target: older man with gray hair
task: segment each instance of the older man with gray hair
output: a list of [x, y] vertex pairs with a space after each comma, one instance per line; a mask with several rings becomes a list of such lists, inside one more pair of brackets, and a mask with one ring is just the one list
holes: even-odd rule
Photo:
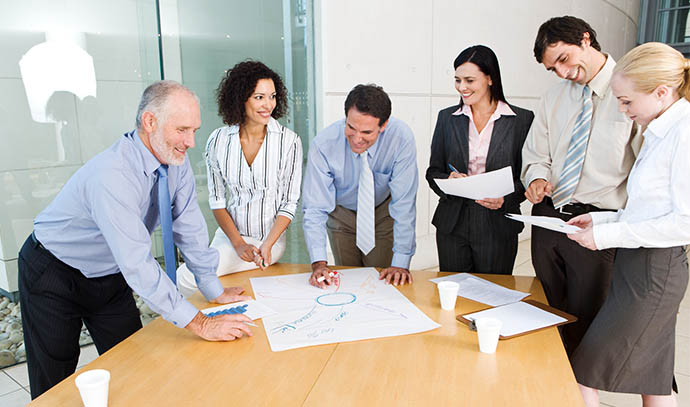
[[180, 248], [197, 280], [199, 288], [208, 300], [220, 303], [248, 299], [239, 287], [223, 288], [216, 276], [218, 252], [209, 248], [206, 226], [197, 202], [193, 172], [186, 154], [186, 149], [194, 147], [194, 137], [201, 124], [198, 98], [187, 88], [173, 81], [160, 81], [151, 85], [144, 91], [136, 118], [136, 129], [125, 134], [108, 149], [91, 159], [71, 177], [52, 203], [35, 218], [33, 231], [19, 253], [19, 288], [31, 394], [35, 398], [74, 372], [78, 361], [80, 329], [83, 321], [89, 331], [100, 355], [142, 327], [132, 294], [132, 288], [155, 311], [177, 326], [185, 328], [207, 340], [230, 340], [252, 333], [244, 323], [251, 320], [243, 315], [227, 315], [211, 318], [205, 316], [182, 297], [174, 284], [151, 255], [151, 233], [158, 224], [162, 225], [167, 262], [174, 263], [173, 242]]

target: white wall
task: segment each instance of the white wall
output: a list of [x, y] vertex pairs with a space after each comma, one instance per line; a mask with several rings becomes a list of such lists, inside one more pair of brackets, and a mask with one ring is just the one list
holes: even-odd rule
[[458, 95], [453, 86], [453, 60], [467, 46], [482, 44], [491, 47], [499, 58], [506, 97], [510, 103], [529, 109], [535, 108], [541, 94], [559, 79], [536, 63], [532, 51], [534, 39], [539, 26], [553, 16], [574, 15], [587, 21], [596, 31], [603, 50], [617, 59], [635, 45], [640, 3], [635, 0], [581, 0], [565, 1], [543, 0], [515, 1], [489, 0], [475, 2], [451, 0], [349, 0], [345, 1], [317, 0], [317, 64], [321, 79], [320, 89], [322, 101], [319, 123], [323, 126], [343, 117], [343, 103], [348, 91], [356, 84], [373, 82], [384, 87], [391, 97], [393, 105], [393, 115], [408, 123], [416, 135], [420, 179], [417, 200], [417, 253], [413, 259], [412, 270], [438, 265], [435, 241], [435, 229], [430, 223], [438, 198], [429, 188], [424, 176], [428, 164], [432, 134], [438, 111], [445, 107], [458, 103]]
[[[89, 159], [112, 144], [120, 135], [134, 127], [134, 117], [141, 92], [148, 83], [159, 78], [159, 72], [154, 4], [127, 0], [117, 4], [104, 0], [74, 0], [57, 2], [0, 0], [0, 120], [0, 138], [3, 147], [0, 151], [0, 289], [10, 292], [17, 291], [17, 252], [33, 228], [33, 219], [56, 195], [71, 175]], [[93, 57], [97, 95], [80, 99], [67, 90], [57, 93], [47, 108], [60, 123], [37, 123], [32, 118], [18, 61], [31, 48], [46, 41], [46, 34], [71, 32], [83, 39], [82, 48]]]

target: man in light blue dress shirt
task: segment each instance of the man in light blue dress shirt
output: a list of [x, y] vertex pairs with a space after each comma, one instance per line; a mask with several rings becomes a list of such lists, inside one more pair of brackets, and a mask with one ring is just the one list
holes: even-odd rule
[[169, 165], [168, 181], [171, 197], [174, 241], [181, 250], [189, 267], [194, 273], [201, 291], [210, 302], [225, 303], [246, 299], [239, 287], [223, 288], [216, 275], [218, 252], [209, 248], [206, 226], [197, 202], [193, 173], [185, 150], [194, 146], [194, 136], [201, 124], [198, 98], [188, 89], [172, 80], [153, 83], [144, 91], [136, 119], [137, 129], [124, 135], [112, 146], [89, 161], [72, 176], [54, 200], [34, 221], [34, 231], [22, 247], [18, 260], [20, 297], [31, 393], [34, 399], [75, 371], [79, 354], [79, 337], [82, 321], [89, 330], [99, 353], [105, 352], [141, 327], [138, 311], [132, 296], [132, 288], [156, 312], [177, 326], [185, 328], [207, 340], [230, 340], [252, 333], [245, 323], [251, 320], [242, 314], [208, 318], [185, 300], [151, 254], [151, 233], [159, 223], [158, 190], [158, 168], [163, 164]]
[[[357, 85], [348, 95], [345, 102], [345, 117], [322, 130], [311, 143], [303, 186], [304, 234], [312, 265], [311, 285], [323, 288], [333, 283], [333, 272], [327, 267], [326, 238], [328, 234], [336, 265], [378, 267], [383, 268], [379, 277], [395, 285], [413, 281], [409, 269], [410, 261], [415, 251], [416, 196], [418, 184], [415, 140], [411, 130], [403, 121], [390, 117], [391, 101], [382, 88], [375, 85]], [[364, 156], [373, 175], [375, 218], [375, 245], [365, 254], [357, 243], [357, 224], [358, 194], [362, 189], [360, 175]]]

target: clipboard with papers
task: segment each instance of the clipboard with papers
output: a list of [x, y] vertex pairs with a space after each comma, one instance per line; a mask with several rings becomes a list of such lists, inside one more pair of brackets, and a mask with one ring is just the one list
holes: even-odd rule
[[499, 336], [500, 340], [510, 339], [528, 334], [552, 327], [571, 323], [577, 321], [576, 317], [547, 305], [534, 300], [523, 300], [462, 315], [457, 315], [456, 319], [461, 322], [469, 326], [474, 331], [474, 319], [481, 317], [490, 317], [500, 319], [503, 324]]

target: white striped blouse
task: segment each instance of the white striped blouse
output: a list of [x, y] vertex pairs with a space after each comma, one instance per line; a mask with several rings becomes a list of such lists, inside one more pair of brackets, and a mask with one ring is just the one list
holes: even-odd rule
[[225, 126], [214, 131], [209, 137], [205, 153], [207, 168], [209, 196], [210, 209], [226, 208], [241, 235], [250, 236], [263, 241], [273, 226], [276, 216], [281, 215], [290, 219], [294, 217], [299, 198], [302, 174], [302, 145], [298, 135], [271, 118], [268, 124], [266, 137], [251, 166], [248, 165], [242, 151], [239, 134], [239, 125]]

